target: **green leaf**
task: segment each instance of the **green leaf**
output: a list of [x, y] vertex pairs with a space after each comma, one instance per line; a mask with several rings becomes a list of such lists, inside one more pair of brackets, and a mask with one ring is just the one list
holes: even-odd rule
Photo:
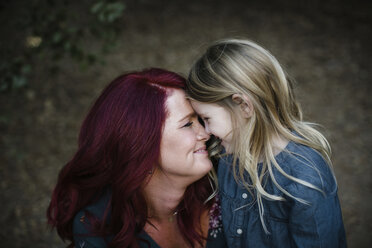
[[[1, 124], [5, 124], [9, 123], [9, 118], [6, 116], [2, 115], [1, 117], [0, 115], [0, 124], [3, 123]], [[1, 87], [0, 90], [1, 92]]]
[[125, 9], [125, 5], [121, 3], [117, 2], [116, 3], [112, 3], [107, 5], [106, 11], [108, 12], [108, 16], [107, 20], [110, 24], [111, 23], [122, 16], [123, 10]]
[[27, 64], [24, 64], [21, 68], [21, 73], [23, 74], [27, 74], [31, 72], [31, 65]]
[[78, 28], [76, 27], [69, 27], [68, 26], [67, 31], [69, 34], [73, 34], [77, 32], [78, 30]]
[[96, 3], [92, 6], [90, 11], [92, 12], [90, 13], [97, 14], [99, 11], [100, 13], [100, 11], [104, 5], [104, 1], [100, 1]]
[[71, 42], [70, 41], [66, 41], [64, 44], [64, 50], [66, 51], [70, 51], [71, 49]]
[[61, 32], [56, 32], [55, 34], [54, 32], [52, 39], [53, 43], [58, 43], [62, 40], [62, 36], [63, 36]]
[[120, 2], [116, 2], [114, 3], [108, 4], [109, 6], [109, 8], [114, 9], [118, 12], [123, 12], [123, 11], [125, 8], [125, 4]]
[[115, 13], [109, 13], [107, 17], [107, 22], [112, 23], [116, 18], [116, 17]]
[[27, 81], [27, 80], [24, 76], [14, 75], [12, 78], [12, 84], [15, 89], [17, 89], [21, 88], [26, 85]]
[[98, 14], [98, 19], [99, 21], [104, 23], [106, 18], [105, 19], [105, 14], [106, 13], [102, 12]]
[[8, 89], [8, 85], [7, 82], [3, 81], [1, 81], [0, 84], [0, 92], [3, 92], [7, 90]]

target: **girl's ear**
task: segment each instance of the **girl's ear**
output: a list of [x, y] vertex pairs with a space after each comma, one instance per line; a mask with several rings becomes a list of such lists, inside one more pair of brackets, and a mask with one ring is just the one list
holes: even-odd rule
[[232, 97], [232, 101], [238, 105], [243, 117], [245, 118], [249, 118], [252, 116], [253, 110], [253, 106], [250, 100], [246, 95], [240, 94], [233, 94]]

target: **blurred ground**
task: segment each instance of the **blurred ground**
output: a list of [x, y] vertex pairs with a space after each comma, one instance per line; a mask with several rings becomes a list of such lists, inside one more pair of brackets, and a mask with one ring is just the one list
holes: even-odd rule
[[[36, 248], [65, 247], [57, 235], [46, 228], [45, 212], [60, 168], [69, 160], [75, 151], [79, 126], [94, 99], [109, 81], [123, 72], [148, 67], [160, 67], [186, 74], [192, 62], [211, 41], [227, 37], [246, 37], [258, 42], [270, 50], [283, 64], [287, 70], [297, 81], [296, 90], [305, 113], [305, 119], [320, 123], [333, 148], [334, 166], [339, 185], [339, 192], [349, 247], [371, 247], [372, 216], [370, 212], [372, 195], [371, 136], [371, 95], [371, 4], [341, 1], [297, 1], [266, 4], [262, 1], [184, 1], [134, 0], [128, 1], [123, 20], [119, 46], [105, 58], [106, 66], [95, 66], [84, 72], [67, 59], [62, 62], [62, 72], [56, 76], [45, 73], [45, 64], [37, 64], [28, 88], [19, 92], [0, 96], [0, 113], [4, 117], [0, 123], [0, 212], [0, 247], [32, 247]], [[92, 47], [95, 41], [87, 41]]]

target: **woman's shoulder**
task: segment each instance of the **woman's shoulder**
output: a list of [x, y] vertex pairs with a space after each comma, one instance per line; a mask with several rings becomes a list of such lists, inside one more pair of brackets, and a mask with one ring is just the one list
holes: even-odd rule
[[107, 220], [109, 220], [111, 215], [110, 210], [108, 207], [111, 196], [110, 191], [106, 191], [101, 195], [89, 205], [80, 210], [75, 216], [73, 222], [73, 235], [75, 247], [93, 248], [102, 248], [107, 247], [108, 242], [112, 239], [112, 235], [107, 235], [97, 234], [94, 229], [97, 225], [95, 224], [101, 224], [101, 222], [106, 215]]
[[108, 221], [111, 214], [109, 208], [108, 208], [111, 197], [110, 191], [107, 191], [102, 194], [91, 204], [85, 207], [78, 212], [75, 216], [73, 222], [73, 231], [74, 235], [77, 234], [90, 234], [93, 225], [95, 221], [101, 221], [105, 216]]

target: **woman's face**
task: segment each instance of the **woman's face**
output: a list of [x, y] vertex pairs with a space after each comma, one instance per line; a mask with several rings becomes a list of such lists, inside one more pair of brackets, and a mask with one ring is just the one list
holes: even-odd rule
[[193, 108], [198, 114], [202, 119], [205, 125], [205, 129], [208, 134], [212, 134], [218, 138], [222, 140], [221, 144], [225, 149], [227, 153], [232, 153], [232, 133], [233, 127], [230, 113], [224, 108], [216, 104], [212, 103], [203, 103], [198, 101], [192, 100], [191, 104]]
[[185, 94], [182, 90], [174, 89], [167, 98], [166, 105], [168, 114], [165, 122], [160, 149], [160, 170], [166, 174], [183, 178], [187, 178], [187, 182], [193, 182], [199, 179], [208, 173], [212, 169], [212, 164], [208, 156], [205, 142], [209, 139], [209, 135], [205, 131], [202, 125], [198, 122], [198, 118], [191, 106], [188, 100], [186, 100]]

